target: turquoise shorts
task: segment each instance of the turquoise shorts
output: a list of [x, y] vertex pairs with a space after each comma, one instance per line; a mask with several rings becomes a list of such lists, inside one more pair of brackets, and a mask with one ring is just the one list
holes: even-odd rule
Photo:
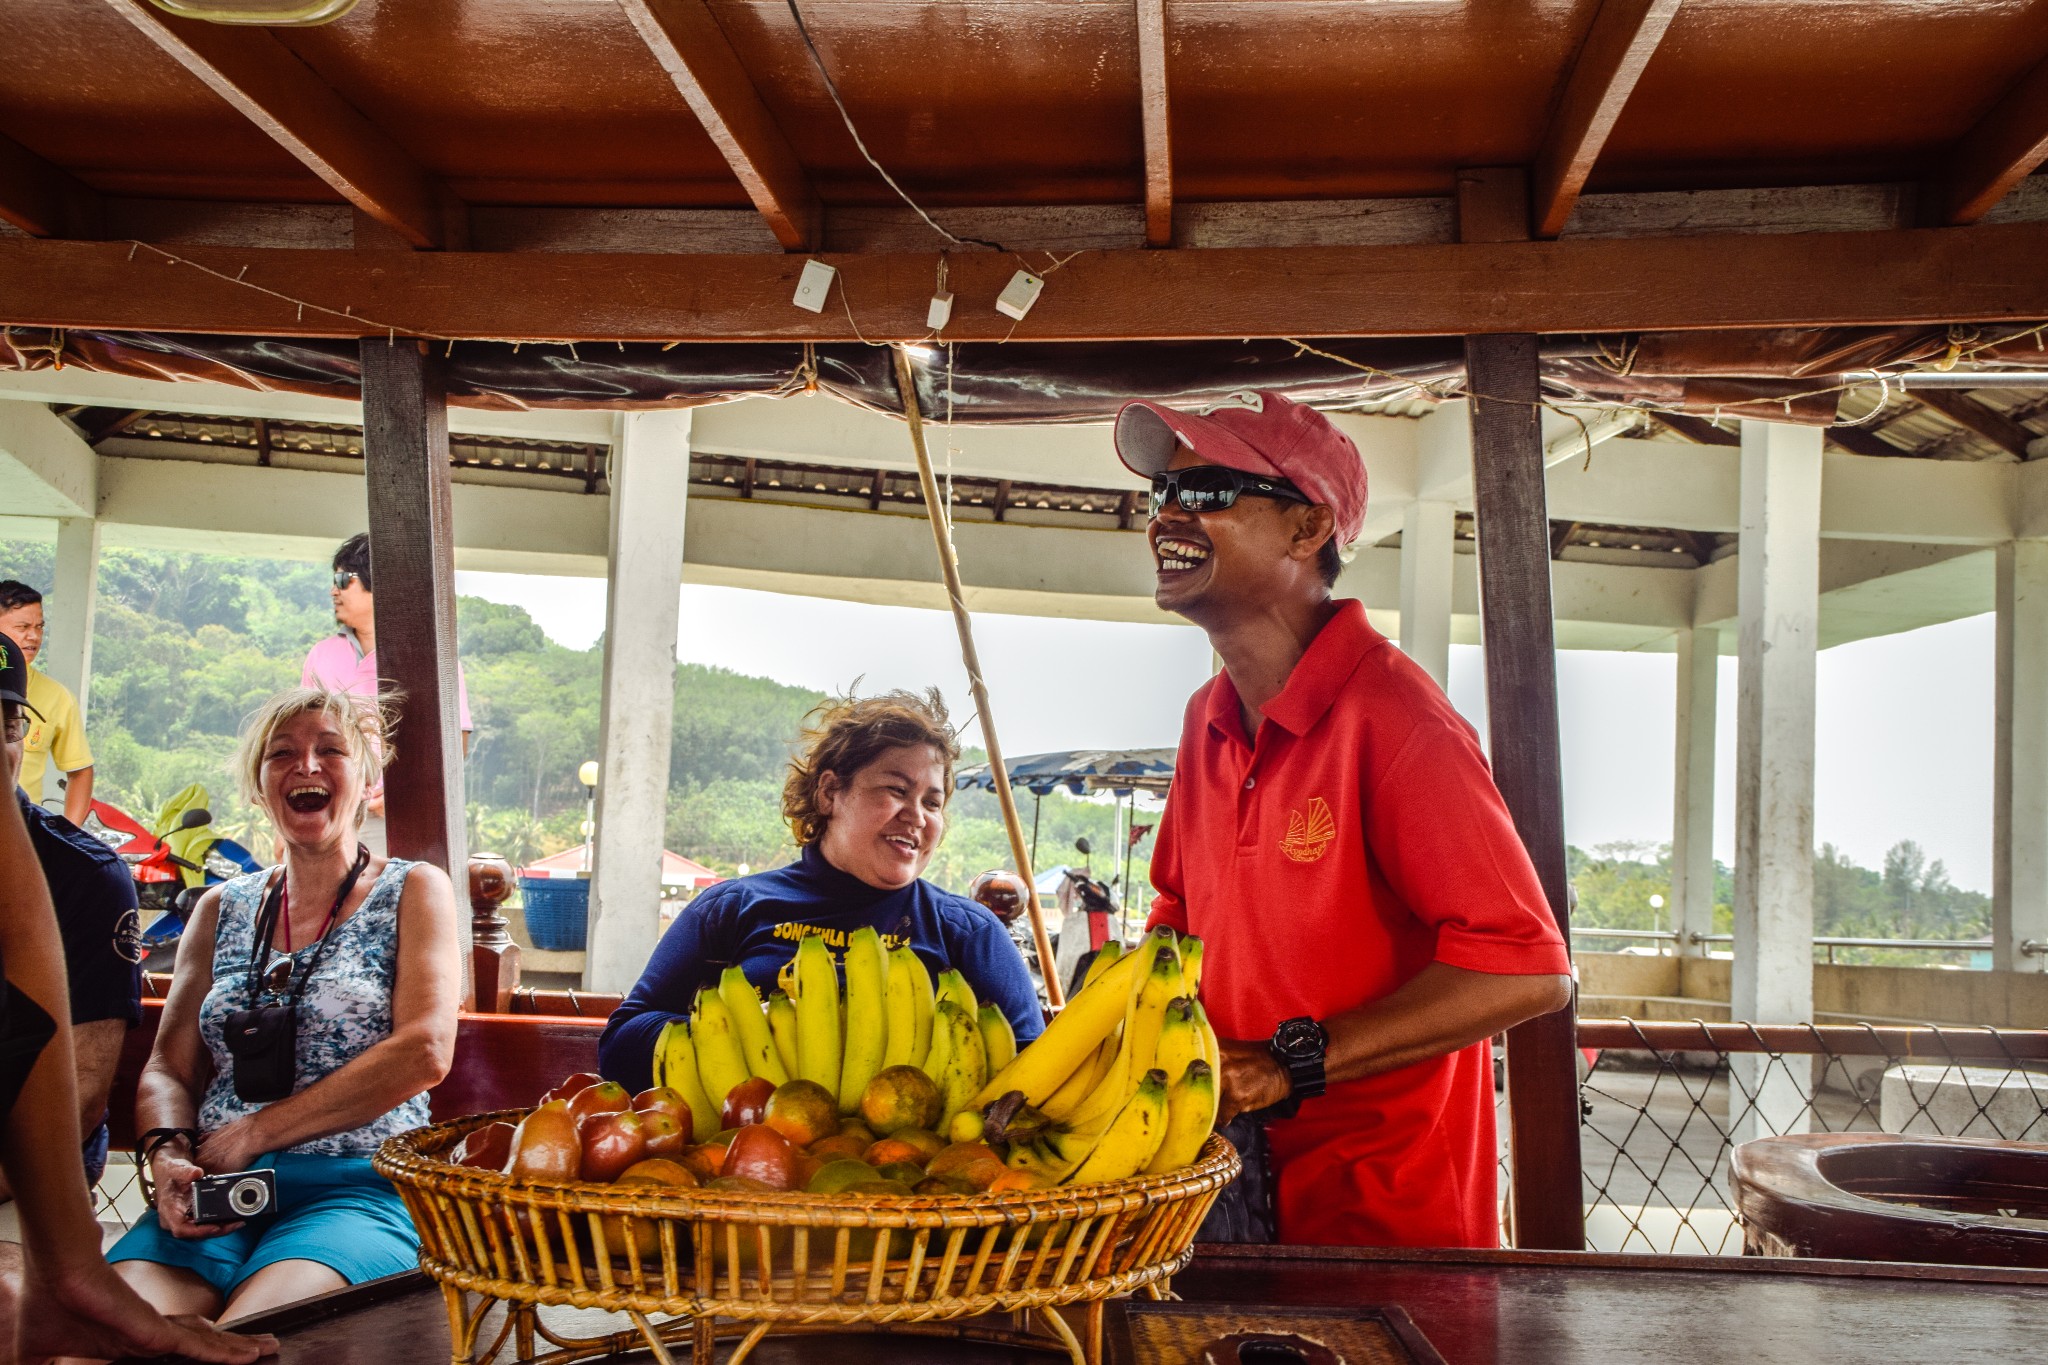
[[287, 1260], [308, 1260], [330, 1267], [351, 1285], [416, 1268], [420, 1243], [413, 1223], [393, 1185], [373, 1171], [369, 1158], [282, 1153], [265, 1156], [255, 1166], [276, 1170], [277, 1206], [233, 1232], [209, 1238], [183, 1240], [163, 1231], [152, 1208], [108, 1252], [109, 1262], [146, 1261], [191, 1270], [227, 1300], [246, 1279], [268, 1265]]

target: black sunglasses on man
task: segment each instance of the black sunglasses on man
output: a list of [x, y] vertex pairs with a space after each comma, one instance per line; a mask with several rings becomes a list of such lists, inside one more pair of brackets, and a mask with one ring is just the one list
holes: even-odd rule
[[1170, 498], [1184, 511], [1195, 514], [1224, 510], [1232, 506], [1240, 495], [1251, 495], [1309, 504], [1313, 501], [1287, 480], [1258, 475], [1223, 466], [1201, 465], [1175, 470], [1163, 470], [1152, 474], [1148, 515], [1156, 518]]

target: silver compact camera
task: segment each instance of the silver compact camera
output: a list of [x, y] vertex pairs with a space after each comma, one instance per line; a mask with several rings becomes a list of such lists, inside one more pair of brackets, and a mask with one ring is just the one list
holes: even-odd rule
[[193, 1223], [214, 1224], [243, 1221], [260, 1215], [272, 1209], [276, 1195], [274, 1170], [255, 1169], [246, 1171], [203, 1176], [193, 1183]]

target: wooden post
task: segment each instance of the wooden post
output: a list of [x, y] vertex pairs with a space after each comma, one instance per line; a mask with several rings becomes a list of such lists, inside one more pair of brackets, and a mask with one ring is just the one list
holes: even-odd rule
[[384, 776], [389, 854], [434, 863], [461, 884], [466, 855], [462, 741], [459, 726], [450, 463], [445, 395], [438, 364], [417, 339], [360, 341], [364, 421], [364, 450], [379, 679], [397, 692], [394, 757]]
[[[1548, 531], [1540, 412], [1537, 338], [1531, 335], [1467, 336], [1465, 343], [1474, 463], [1474, 492], [1493, 775], [1534, 864], [1553, 914], [1570, 943]], [[1508, 1032], [1512, 1175], [1511, 1224], [1517, 1247], [1575, 1251], [1583, 1247], [1579, 1102], [1574, 1004], [1526, 1022]]]
[[473, 1009], [480, 1012], [508, 1013], [520, 983], [521, 950], [508, 934], [508, 922], [497, 910], [512, 890], [513, 870], [501, 855], [486, 852], [473, 855], [468, 862], [467, 887], [471, 910]]

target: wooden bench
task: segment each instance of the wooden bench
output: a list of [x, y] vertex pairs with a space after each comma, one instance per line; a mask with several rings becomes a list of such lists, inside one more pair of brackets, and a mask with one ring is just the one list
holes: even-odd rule
[[[596, 1070], [598, 1040], [604, 1028], [604, 1018], [578, 1019], [546, 1016], [465, 1014], [460, 1017], [454, 1060], [449, 1076], [431, 1092], [432, 1115], [438, 1121], [464, 1114], [532, 1105], [547, 1089], [574, 1072]], [[137, 1082], [155, 1041], [163, 1002], [145, 999], [143, 1021], [127, 1035], [112, 1089], [110, 1127], [114, 1151], [132, 1150], [135, 1135], [134, 1106]]]

